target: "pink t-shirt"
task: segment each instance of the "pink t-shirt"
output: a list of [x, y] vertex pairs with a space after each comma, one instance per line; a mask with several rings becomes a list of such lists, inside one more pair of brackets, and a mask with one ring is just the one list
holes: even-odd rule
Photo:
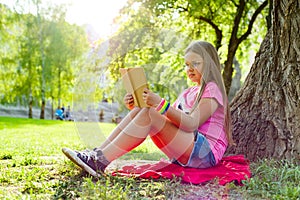
[[[207, 83], [202, 95], [201, 98], [213, 98], [217, 101], [219, 105], [216, 111], [199, 127], [198, 126], [198, 131], [202, 133], [207, 139], [210, 145], [212, 151], [215, 157], [216, 163], [220, 161], [224, 154], [228, 145], [228, 143], [224, 127], [224, 121], [225, 117], [224, 110], [224, 106], [222, 94], [216, 83], [212, 82]], [[199, 86], [193, 86], [183, 91], [172, 106], [176, 108], [182, 110], [187, 113], [191, 110], [196, 100], [197, 95], [199, 91]]]

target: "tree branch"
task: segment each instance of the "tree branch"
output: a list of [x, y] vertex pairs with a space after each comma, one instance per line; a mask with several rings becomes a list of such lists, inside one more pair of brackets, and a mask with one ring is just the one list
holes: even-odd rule
[[212, 26], [212, 27], [215, 31], [216, 35], [216, 49], [218, 50], [221, 46], [222, 39], [223, 35], [222, 34], [222, 30], [220, 29], [219, 28], [212, 20], [202, 16], [199, 16], [199, 20], [201, 20], [208, 23], [208, 24]]
[[229, 42], [230, 44], [228, 45], [232, 46], [232, 42], [233, 44], [235, 40], [236, 42], [238, 30], [239, 26], [243, 13], [245, 6], [245, 2], [244, 0], [240, 0], [239, 3], [238, 9], [237, 10], [237, 14], [234, 19], [234, 23], [233, 28], [231, 34], [230, 42]]
[[263, 9], [268, 5], [268, 0], [265, 0], [257, 9], [253, 15], [249, 23], [247, 31], [239, 38], [238, 39], [238, 44], [240, 43], [247, 38], [250, 34], [252, 30], [253, 26], [254, 23], [258, 15], [259, 14], [260, 14]]
[[[222, 41], [223, 36], [222, 31], [212, 20], [203, 16], [199, 16], [199, 18], [198, 19], [203, 21], [207, 23], [212, 26], [212, 27], [215, 31], [216, 37], [216, 48], [217, 50], [221, 47]], [[188, 12], [188, 8], [183, 7], [179, 6], [176, 8], [179, 8], [186, 12]]]

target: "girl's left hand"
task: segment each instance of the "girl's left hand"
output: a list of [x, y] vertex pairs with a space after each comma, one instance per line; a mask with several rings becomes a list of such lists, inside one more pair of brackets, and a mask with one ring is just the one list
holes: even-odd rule
[[143, 94], [143, 99], [146, 104], [152, 107], [156, 107], [161, 101], [162, 98], [158, 95], [150, 91], [149, 89], [145, 88]]

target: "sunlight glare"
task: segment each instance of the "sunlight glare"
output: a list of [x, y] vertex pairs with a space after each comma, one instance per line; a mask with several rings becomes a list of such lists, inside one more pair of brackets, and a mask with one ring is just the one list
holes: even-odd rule
[[69, 0], [72, 4], [68, 10], [67, 15], [65, 19], [71, 23], [75, 23], [79, 25], [89, 24], [93, 27], [100, 37], [106, 37], [115, 31], [115, 26], [113, 22], [114, 17], [118, 16], [120, 10], [125, 4], [127, 0], [116, 0], [112, 1], [108, 0], [103, 1], [95, 0], [84, 0], [86, 1], [78, 0]]
[[[120, 9], [126, 5], [127, 0], [67, 0], [42, 0], [42, 4], [47, 3], [59, 5], [59, 4], [63, 4], [67, 5], [67, 9], [66, 20], [70, 23], [79, 25], [79, 26], [88, 24], [92, 26], [94, 30], [100, 38], [104, 38], [109, 37], [112, 33], [116, 31], [117, 25], [113, 23], [113, 19], [118, 16]], [[0, 2], [7, 5], [12, 8], [19, 5], [18, 0], [0, 0]], [[33, 5], [31, 0], [26, 1], [28, 2], [21, 2], [25, 4]], [[28, 12], [34, 11], [35, 9], [32, 10]]]

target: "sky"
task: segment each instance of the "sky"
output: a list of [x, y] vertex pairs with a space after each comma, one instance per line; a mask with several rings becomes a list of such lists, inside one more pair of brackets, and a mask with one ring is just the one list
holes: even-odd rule
[[[111, 34], [114, 30], [113, 23], [113, 18], [117, 16], [120, 10], [125, 4], [127, 0], [64, 0], [73, 2], [67, 13], [66, 20], [71, 23], [75, 23], [79, 25], [88, 24], [92, 25], [96, 32], [102, 37], [106, 37]], [[61, 2], [63, 0], [55, 0]]]
[[[65, 3], [69, 5], [68, 10], [66, 17], [66, 21], [79, 25], [88, 24], [92, 25], [95, 30], [101, 38], [107, 37], [116, 29], [112, 26], [113, 24], [113, 18], [117, 16], [121, 8], [125, 5], [127, 0], [43, 0], [41, 1], [49, 1], [53, 3], [58, 4]], [[0, 2], [8, 5], [13, 6], [15, 0], [0, 0]]]

